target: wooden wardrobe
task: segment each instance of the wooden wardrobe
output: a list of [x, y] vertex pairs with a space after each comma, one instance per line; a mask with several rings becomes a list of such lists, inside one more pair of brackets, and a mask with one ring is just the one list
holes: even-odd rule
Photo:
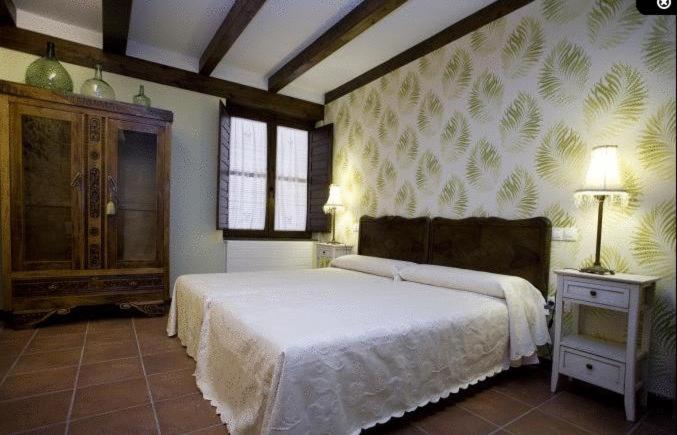
[[170, 132], [173, 112], [113, 101], [92, 99], [78, 95], [65, 95], [17, 83], [0, 81], [0, 170], [3, 310], [10, 313], [16, 326], [34, 325], [55, 314], [67, 314], [75, 307], [113, 303], [124, 309], [132, 308], [147, 314], [162, 314], [168, 296], [168, 279]]

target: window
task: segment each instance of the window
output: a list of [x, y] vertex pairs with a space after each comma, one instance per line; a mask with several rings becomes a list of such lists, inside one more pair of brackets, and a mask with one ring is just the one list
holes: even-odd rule
[[332, 131], [331, 126], [316, 129], [299, 121], [282, 119], [266, 114], [257, 113], [237, 106], [229, 105], [227, 110], [222, 104], [221, 111], [221, 128], [219, 142], [219, 169], [218, 228], [223, 229], [225, 238], [309, 238], [312, 231], [327, 231], [327, 218], [321, 209], [327, 197], [331, 171], [331, 147]]
[[231, 119], [230, 150], [230, 165], [228, 173], [229, 198], [228, 205], [228, 229], [261, 230], [265, 229], [266, 207], [267, 158], [267, 130], [266, 123], [235, 117]]
[[308, 131], [286, 127], [278, 126], [277, 131], [275, 217], [274, 230], [306, 231], [307, 204], [307, 181], [308, 159]]

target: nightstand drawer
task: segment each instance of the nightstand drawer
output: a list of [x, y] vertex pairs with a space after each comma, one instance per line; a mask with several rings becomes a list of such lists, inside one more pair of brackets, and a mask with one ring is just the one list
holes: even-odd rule
[[564, 298], [577, 299], [575, 300], [586, 301], [598, 304], [627, 309], [629, 305], [629, 289], [626, 287], [595, 284], [582, 281], [566, 280], [564, 284], [564, 290], [563, 294]]
[[623, 393], [625, 372], [625, 365], [614, 361], [605, 359], [564, 347], [560, 347], [559, 368], [560, 373], [618, 392]]
[[352, 250], [352, 246], [342, 244], [320, 243], [316, 243], [316, 263], [318, 267], [327, 267], [331, 262], [334, 259], [344, 255], [350, 254]]
[[333, 257], [333, 249], [326, 247], [318, 247], [318, 255], [321, 257], [325, 257], [330, 258], [328, 257]]

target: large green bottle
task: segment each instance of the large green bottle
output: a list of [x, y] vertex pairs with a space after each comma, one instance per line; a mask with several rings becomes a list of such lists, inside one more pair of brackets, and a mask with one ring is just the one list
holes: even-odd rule
[[30, 85], [71, 94], [73, 90], [73, 82], [68, 72], [57, 59], [55, 53], [55, 45], [51, 42], [47, 43], [46, 55], [30, 64], [26, 71], [25, 78], [25, 82]]

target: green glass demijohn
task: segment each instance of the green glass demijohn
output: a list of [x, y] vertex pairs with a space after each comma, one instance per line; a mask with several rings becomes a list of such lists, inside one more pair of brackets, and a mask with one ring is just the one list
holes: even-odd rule
[[95, 76], [92, 78], [85, 81], [81, 88], [81, 94], [92, 97], [106, 99], [115, 99], [115, 93], [112, 87], [102, 79], [102, 64], [96, 64], [95, 69]]
[[136, 104], [142, 105], [146, 107], [150, 107], [151, 105], [151, 99], [145, 95], [144, 90], [144, 85], [140, 85], [139, 92], [138, 94], [133, 97], [133, 103]]
[[55, 46], [53, 42], [48, 42], [45, 56], [37, 60], [30, 64], [26, 71], [25, 78], [26, 84], [52, 90], [68, 93], [73, 92], [73, 83], [69, 74], [57, 59], [55, 53]]

